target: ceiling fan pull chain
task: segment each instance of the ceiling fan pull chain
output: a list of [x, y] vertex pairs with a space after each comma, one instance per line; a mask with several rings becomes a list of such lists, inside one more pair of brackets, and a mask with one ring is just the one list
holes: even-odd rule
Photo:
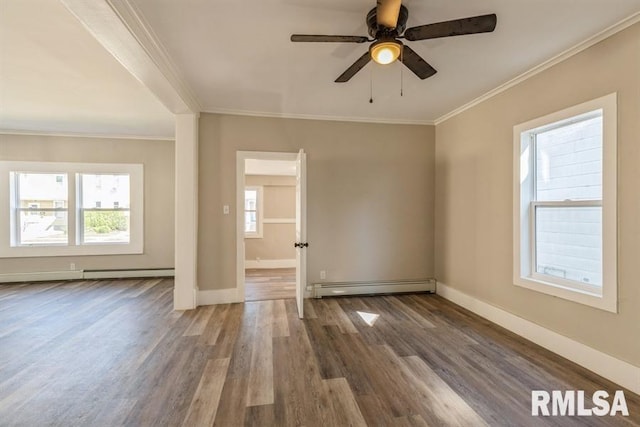
[[402, 98], [403, 94], [403, 79], [404, 59], [404, 47], [402, 50], [401, 48], [400, 59], [401, 64], [400, 69], [400, 81], [401, 85], [400, 86], [400, 95]]
[[370, 67], [370, 98], [369, 103], [373, 103], [373, 67]]

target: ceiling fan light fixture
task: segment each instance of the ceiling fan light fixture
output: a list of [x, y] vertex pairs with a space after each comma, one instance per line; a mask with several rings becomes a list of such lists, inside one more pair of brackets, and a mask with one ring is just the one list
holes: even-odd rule
[[402, 43], [396, 40], [384, 40], [375, 43], [371, 45], [370, 49], [370, 53], [371, 57], [375, 62], [379, 64], [384, 65], [392, 63], [397, 60], [400, 55], [402, 48]]

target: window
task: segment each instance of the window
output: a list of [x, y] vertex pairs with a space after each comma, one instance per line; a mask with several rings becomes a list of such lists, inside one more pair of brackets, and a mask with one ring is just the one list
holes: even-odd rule
[[63, 245], [67, 243], [68, 235], [67, 211], [66, 202], [68, 195], [68, 189], [66, 175], [60, 175], [45, 173], [16, 172], [13, 177], [13, 183], [16, 200], [13, 215], [15, 219], [13, 230], [15, 245]]
[[515, 150], [514, 165], [514, 284], [531, 289], [614, 312], [617, 308], [616, 231], [616, 97], [612, 94], [514, 127]]
[[245, 187], [245, 238], [262, 238], [262, 187], [257, 186], [253, 187]]
[[124, 254], [143, 253], [143, 165], [125, 164], [92, 164], [29, 162], [4, 162], [0, 163], [0, 187], [10, 191], [0, 193], [0, 210], [9, 214], [0, 216], [0, 257], [54, 256]]
[[130, 174], [78, 174], [79, 195], [80, 231], [79, 241], [83, 244], [124, 243], [129, 243], [130, 239]]

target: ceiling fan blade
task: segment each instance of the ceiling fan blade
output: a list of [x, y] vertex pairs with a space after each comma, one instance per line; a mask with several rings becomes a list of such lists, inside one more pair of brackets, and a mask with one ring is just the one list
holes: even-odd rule
[[371, 59], [371, 54], [367, 51], [366, 53], [361, 56], [361, 57], [336, 79], [335, 82], [340, 83], [346, 82], [350, 80], [355, 74], [368, 64]]
[[396, 28], [401, 5], [401, 0], [377, 0], [377, 7], [376, 16], [378, 26], [382, 26], [391, 29]]
[[295, 34], [291, 35], [291, 42], [330, 42], [353, 43], [363, 43], [369, 41], [368, 37], [360, 36], [329, 35], [310, 35]]
[[446, 37], [481, 33], [494, 31], [497, 22], [497, 18], [496, 13], [442, 22], [413, 27], [406, 30], [403, 37], [408, 40], [413, 41]]
[[438, 72], [414, 51], [409, 47], [405, 45], [403, 48], [402, 57], [402, 61], [404, 65], [408, 68], [421, 79], [425, 79], [432, 76]]

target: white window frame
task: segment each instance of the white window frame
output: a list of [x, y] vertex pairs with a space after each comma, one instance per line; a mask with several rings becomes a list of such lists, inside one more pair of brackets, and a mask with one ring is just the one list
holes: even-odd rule
[[[142, 164], [71, 163], [48, 162], [0, 161], [0, 239], [0, 258], [31, 257], [137, 254], [144, 253], [144, 185], [143, 176], [144, 172]], [[53, 173], [67, 174], [68, 200], [68, 245], [15, 245], [16, 214], [14, 193], [11, 183], [12, 172]], [[77, 229], [80, 217], [78, 201], [77, 174], [130, 174], [130, 208], [131, 212], [130, 223], [130, 243], [82, 244], [78, 241], [79, 234]]]
[[[245, 238], [263, 238], [263, 186], [245, 186], [244, 192], [246, 193], [247, 190], [255, 190], [257, 193], [257, 213], [256, 217], [257, 219], [256, 228], [256, 232], [247, 232], [245, 229]], [[242, 210], [246, 213], [246, 209]]]
[[[514, 126], [514, 138], [513, 235], [513, 280], [515, 285], [611, 312], [617, 313], [617, 213], [616, 209], [617, 165], [617, 95], [614, 93]], [[603, 171], [602, 200], [551, 202], [535, 201], [535, 153], [530, 134], [556, 126], [560, 121], [568, 124], [576, 120], [582, 120], [587, 116], [598, 110], [602, 110], [603, 124], [603, 150], [602, 167]], [[602, 257], [603, 278], [601, 287], [591, 286], [535, 272], [535, 210], [537, 206], [553, 207], [586, 206], [602, 206]]]
[[[101, 202], [96, 202], [96, 207], [83, 207], [84, 203], [83, 196], [83, 180], [81, 179], [81, 175], [102, 175], [105, 173], [90, 173], [84, 172], [76, 174], [76, 184], [77, 188], [76, 207], [78, 214], [76, 224], [77, 229], [76, 234], [77, 245], [105, 245], [105, 243], [97, 242], [85, 242], [84, 229], [85, 225], [84, 220], [84, 212], [129, 212], [131, 216], [131, 209], [118, 207], [108, 208], [101, 206]], [[118, 175], [131, 177], [131, 173], [113, 173], [111, 172], [107, 175]], [[113, 243], [119, 245], [128, 244], [126, 243]], [[132, 185], [130, 177], [130, 192]], [[129, 203], [131, 204], [131, 199]]]

